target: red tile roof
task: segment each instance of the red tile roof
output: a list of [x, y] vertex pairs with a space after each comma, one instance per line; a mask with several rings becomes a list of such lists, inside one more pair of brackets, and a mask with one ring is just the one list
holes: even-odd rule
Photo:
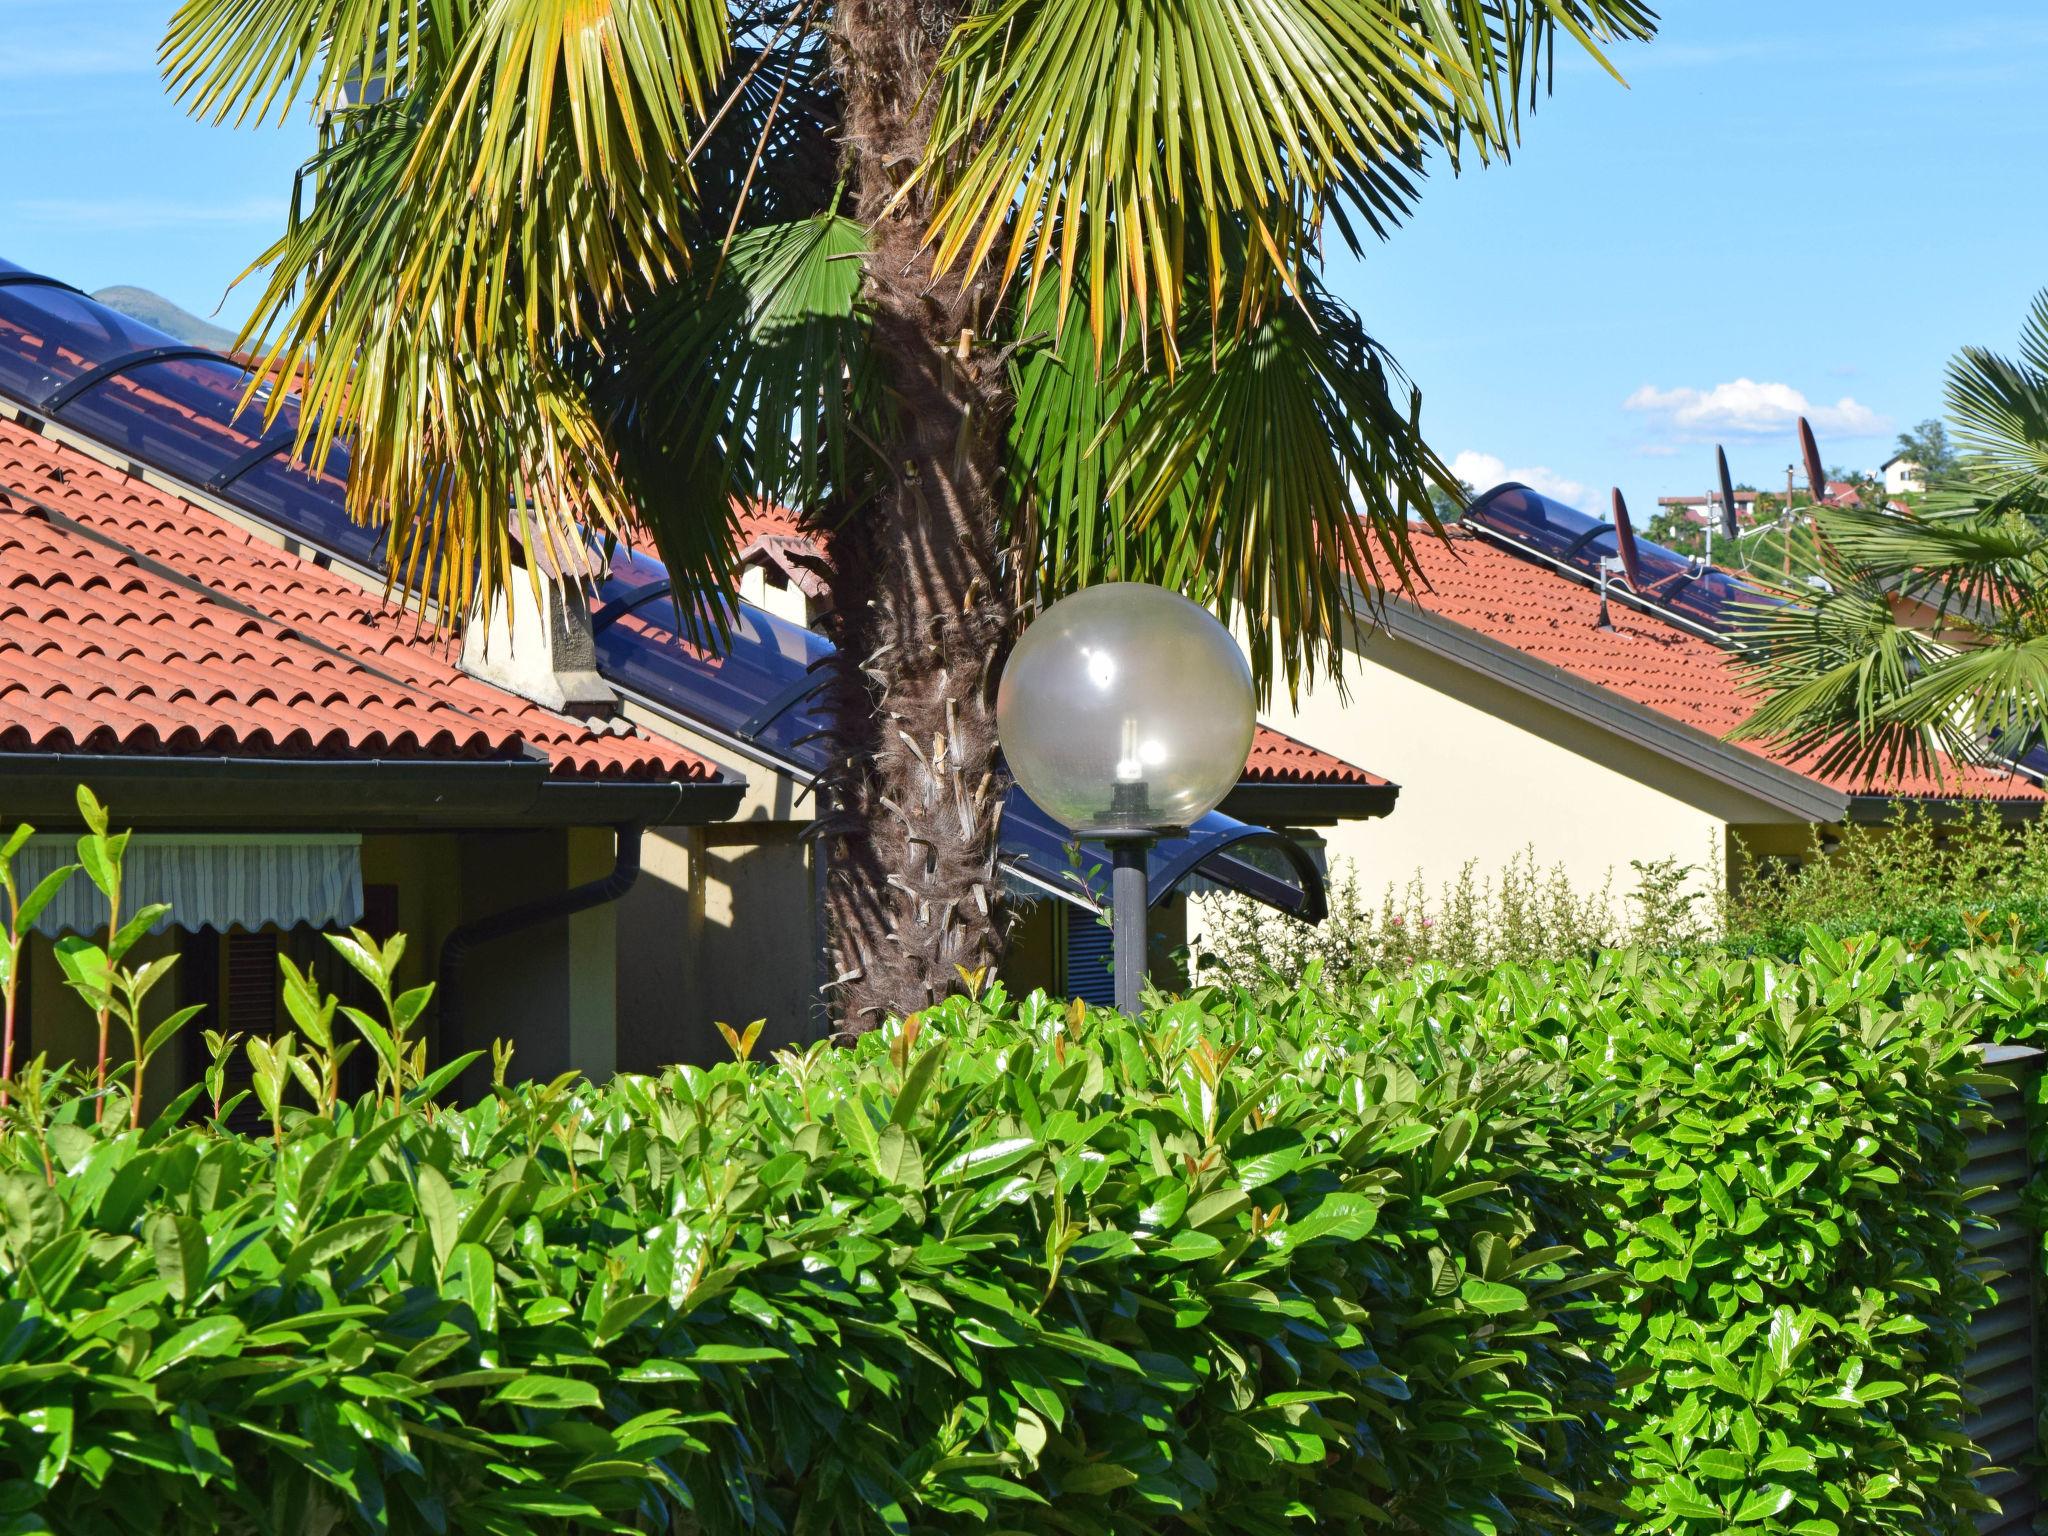
[[[0, 750], [330, 758], [517, 758], [536, 748], [549, 758], [555, 776], [582, 779], [710, 779], [716, 765], [658, 739], [602, 732], [463, 673], [452, 661], [452, 642], [352, 580], [276, 548], [217, 516], [0, 418]], [[77, 527], [43, 515], [25, 498], [36, 497]]]
[[[1618, 602], [1610, 604], [1611, 630], [1598, 628], [1599, 592], [1542, 565], [1454, 529], [1450, 546], [1423, 536], [1414, 541], [1421, 579], [1413, 601], [1423, 609], [1720, 739], [1753, 711], [1754, 699], [1741, 691], [1732, 654], [1717, 644]], [[1741, 742], [1742, 748], [1846, 793], [1896, 793], [1915, 797], [2043, 800], [2043, 790], [2029, 780], [1977, 767], [1949, 767], [1940, 785], [1924, 775], [1882, 792], [1839, 776], [1814, 773], [1805, 761], [1778, 750]]]
[[1242, 779], [1246, 782], [1292, 784], [1388, 785], [1389, 781], [1331, 754], [1322, 751], [1266, 725], [1259, 724]]
[[823, 547], [804, 529], [797, 513], [788, 507], [763, 501], [745, 502], [735, 500], [734, 509], [740, 532], [741, 547], [766, 537], [798, 539], [811, 543], [819, 559], [823, 558]]

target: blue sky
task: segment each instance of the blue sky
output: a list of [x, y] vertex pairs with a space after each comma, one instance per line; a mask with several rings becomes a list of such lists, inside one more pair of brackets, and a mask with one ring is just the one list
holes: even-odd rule
[[[2037, 196], [2038, 167], [2048, 162], [2048, 116], [2038, 105], [2048, 74], [2048, 8], [2033, 0], [1936, 8], [1880, 0], [1677, 0], [1656, 43], [1617, 55], [1627, 89], [1563, 52], [1556, 93], [1542, 104], [1512, 165], [1428, 181], [1417, 217], [1359, 264], [1340, 257], [1333, 281], [1423, 387], [1430, 438], [1476, 480], [1511, 472], [1590, 505], [1618, 483], [1643, 517], [1658, 494], [1704, 490], [1716, 440], [1726, 443], [1738, 479], [1780, 485], [1792, 454], [1791, 417], [1806, 404], [1828, 460], [1874, 468], [1899, 429], [1939, 410], [1942, 365], [1966, 341], [2010, 347], [2031, 294], [2048, 283], [2048, 210]], [[236, 131], [192, 122], [160, 90], [153, 52], [170, 0], [0, 0], [0, 254], [90, 288], [131, 281], [232, 325], [254, 296], [227, 285], [281, 224], [294, 168], [312, 145], [307, 123]]]
[[1738, 479], [1780, 487], [1795, 454], [1791, 421], [1805, 400], [1827, 462], [1873, 468], [1888, 456], [1898, 429], [1940, 412], [1942, 369], [1962, 343], [2012, 347], [2031, 296], [2048, 282], [2048, 211], [2035, 193], [2047, 158], [2048, 8], [2034, 1], [1927, 7], [1885, 0], [1682, 0], [1668, 6], [1658, 41], [1617, 54], [1626, 90], [1581, 61], [1563, 64], [1512, 165], [1429, 182], [1415, 220], [1361, 263], [1339, 262], [1334, 282], [1421, 385], [1430, 439], [1480, 479], [1508, 472], [1604, 508], [1608, 486], [1619, 484], [1642, 522], [1659, 494], [1704, 492], [1720, 440]]

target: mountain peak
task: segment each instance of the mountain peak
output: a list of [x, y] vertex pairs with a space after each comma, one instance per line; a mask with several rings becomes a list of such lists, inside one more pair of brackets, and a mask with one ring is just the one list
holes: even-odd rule
[[98, 302], [165, 332], [181, 341], [225, 352], [231, 349], [235, 339], [234, 332], [204, 320], [148, 289], [129, 285], [116, 285], [96, 291], [90, 296]]

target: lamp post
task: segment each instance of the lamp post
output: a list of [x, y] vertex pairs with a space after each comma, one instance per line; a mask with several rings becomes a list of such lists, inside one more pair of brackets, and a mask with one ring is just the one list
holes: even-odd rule
[[1159, 835], [1183, 830], [1218, 805], [1241, 778], [1255, 730], [1252, 679], [1244, 655], [1226, 629], [1204, 609], [1178, 594], [1147, 584], [1113, 583], [1082, 590], [1050, 606], [1024, 631], [1006, 666], [996, 699], [999, 738], [1011, 772], [1033, 802], [1077, 835], [1109, 843], [1112, 853], [1112, 950], [1117, 1008], [1135, 1017], [1146, 969], [1147, 849]]

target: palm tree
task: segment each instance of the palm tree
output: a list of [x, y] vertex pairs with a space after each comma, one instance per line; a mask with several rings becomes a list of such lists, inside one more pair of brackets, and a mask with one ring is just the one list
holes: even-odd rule
[[1828, 591], [1755, 616], [1745, 630], [1750, 685], [1767, 697], [1736, 734], [1809, 751], [1826, 770], [1851, 773], [1879, 787], [1909, 775], [1941, 775], [1943, 757], [1962, 763], [2011, 763], [2048, 734], [2048, 290], [2035, 299], [2016, 360], [1974, 346], [1961, 351], [1947, 370], [1946, 402], [1961, 450], [1956, 474], [1930, 483], [1926, 501], [1910, 513], [1820, 507], [1814, 512]]
[[[853, 1029], [945, 994], [1002, 948], [992, 683], [1021, 613], [1049, 593], [1114, 576], [1178, 586], [1243, 622], [1262, 684], [1334, 666], [1348, 614], [1347, 575], [1397, 582], [1407, 571], [1408, 514], [1451, 478], [1418, 432], [1416, 393], [1321, 277], [1328, 232], [1355, 250], [1406, 215], [1429, 150], [1451, 164], [1506, 157], [1546, 81], [1559, 33], [1590, 51], [1653, 30], [1641, 0], [224, 0], [182, 0], [162, 49], [170, 89], [212, 121], [266, 119], [310, 100], [321, 126], [244, 337], [270, 377], [301, 388], [304, 455], [352, 440], [351, 513], [393, 525], [393, 561], [412, 584], [456, 614], [492, 601], [514, 577], [514, 540], [561, 546], [583, 530], [649, 530], [681, 591], [708, 600], [728, 590], [735, 497], [800, 507], [833, 552], [838, 669], [829, 684], [835, 748], [823, 835], [840, 1013]], [[715, 630], [722, 608], [709, 600], [683, 617]]]

